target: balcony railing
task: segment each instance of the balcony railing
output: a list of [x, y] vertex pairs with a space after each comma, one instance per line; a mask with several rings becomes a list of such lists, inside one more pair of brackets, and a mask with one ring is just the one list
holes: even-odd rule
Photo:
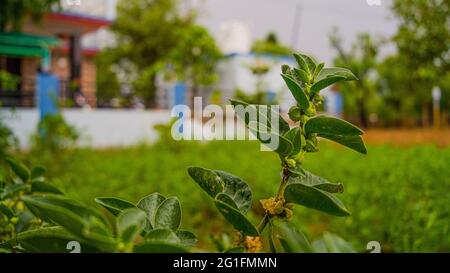
[[[0, 107], [32, 107], [36, 106], [36, 80], [22, 80], [18, 85], [16, 90], [12, 90], [7, 88], [2, 88], [2, 84], [0, 82]], [[59, 80], [59, 91], [58, 102], [61, 106], [68, 107], [77, 107], [75, 100], [75, 95], [76, 91], [71, 87], [69, 80]]]

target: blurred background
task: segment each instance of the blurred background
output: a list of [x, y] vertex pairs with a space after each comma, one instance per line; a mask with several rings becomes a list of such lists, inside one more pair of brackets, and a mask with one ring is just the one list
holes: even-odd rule
[[281, 64], [295, 65], [292, 52], [304, 53], [329, 66], [346, 67], [354, 72], [360, 81], [339, 84], [322, 91], [325, 98], [322, 112], [344, 118], [364, 128], [369, 155], [363, 156], [324, 142], [319, 153], [308, 155], [306, 167], [332, 181], [345, 183], [346, 192], [341, 196], [353, 215], [346, 218], [333, 218], [321, 213], [297, 208], [300, 212], [295, 220], [313, 238], [329, 231], [338, 234], [363, 252], [368, 241], [379, 241], [384, 252], [450, 252], [450, 10], [450, 0], [98, 0], [2, 0], [0, 7], [0, 154], [14, 154], [28, 163], [47, 166], [51, 180], [73, 197], [93, 204], [93, 197], [111, 195], [135, 201], [154, 191], [179, 196], [184, 209], [183, 225], [198, 231], [202, 248], [213, 249], [217, 237], [230, 229], [212, 208], [211, 202], [188, 177], [186, 167], [194, 165], [226, 170], [247, 180], [255, 193], [255, 209], [251, 214], [255, 219], [262, 214], [258, 200], [274, 193], [278, 185], [279, 163], [275, 155], [259, 151], [259, 143], [247, 141], [174, 141], [170, 134], [170, 111], [175, 104], [192, 105], [193, 96], [201, 96], [204, 104], [226, 105], [231, 97], [259, 104], [279, 104], [284, 116], [294, 101], [279, 74]]

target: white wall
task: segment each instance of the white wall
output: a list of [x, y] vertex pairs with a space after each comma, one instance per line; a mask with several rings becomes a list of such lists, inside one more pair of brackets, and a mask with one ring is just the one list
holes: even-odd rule
[[[156, 140], [158, 136], [153, 126], [157, 124], [167, 124], [170, 120], [170, 111], [161, 111], [157, 110], [147, 111], [140, 110], [82, 109], [68, 109], [61, 112], [68, 123], [76, 127], [81, 134], [80, 145], [84, 146], [103, 147], [131, 145], [143, 141], [152, 142]], [[19, 140], [21, 148], [28, 148], [30, 137], [36, 130], [39, 119], [39, 113], [37, 109], [26, 109], [8, 110], [3, 107], [0, 111], [4, 121], [12, 129]]]

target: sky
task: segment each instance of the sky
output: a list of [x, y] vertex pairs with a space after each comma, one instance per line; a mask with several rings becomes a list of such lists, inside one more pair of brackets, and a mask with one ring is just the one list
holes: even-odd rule
[[[330, 47], [329, 36], [334, 27], [338, 28], [345, 46], [349, 47], [358, 33], [367, 32], [377, 36], [388, 37], [394, 34], [396, 30], [396, 22], [392, 18], [389, 8], [392, 0], [196, 0], [191, 0], [199, 9], [199, 23], [207, 27], [216, 39], [220, 37], [221, 28], [226, 22], [233, 21], [238, 22], [247, 28], [251, 39], [262, 38], [270, 31], [276, 32], [280, 41], [291, 46], [295, 49], [314, 56], [329, 63], [335, 54]], [[380, 2], [381, 5], [369, 5], [368, 2]], [[388, 47], [386, 53], [393, 49]]]
[[[208, 28], [220, 46], [226, 43], [248, 44], [247, 49], [254, 39], [263, 38], [267, 33], [272, 31], [276, 33], [280, 41], [290, 46], [297, 51], [315, 56], [319, 60], [330, 63], [336, 53], [330, 48], [329, 35], [336, 26], [339, 30], [345, 47], [349, 47], [356, 37], [358, 33], [367, 32], [375, 36], [389, 37], [396, 32], [396, 22], [392, 17], [389, 8], [393, 0], [179, 0], [185, 5], [196, 8], [199, 12], [198, 23]], [[114, 4], [119, 0], [81, 0], [81, 6], [71, 8], [80, 9], [84, 12], [102, 14], [113, 20], [115, 13]], [[244, 35], [233, 36], [223, 40], [224, 28], [231, 21], [247, 30]], [[111, 39], [103, 30], [87, 39], [85, 44], [103, 47]], [[380, 55], [382, 56], [394, 50], [392, 46], [383, 47]], [[368, 5], [372, 2], [379, 2], [381, 5]]]

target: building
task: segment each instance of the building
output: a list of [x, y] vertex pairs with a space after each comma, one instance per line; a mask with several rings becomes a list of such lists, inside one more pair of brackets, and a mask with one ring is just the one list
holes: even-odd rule
[[[110, 25], [111, 21], [103, 17], [70, 11], [47, 13], [39, 23], [27, 22], [21, 33], [0, 32], [0, 70], [3, 71], [0, 78], [0, 101], [2, 106], [19, 106], [31, 107], [36, 105], [37, 89], [37, 76], [43, 71], [51, 73], [57, 77], [61, 102], [67, 105], [84, 104], [95, 106], [96, 102], [96, 68], [93, 58], [99, 49], [95, 47], [82, 47], [82, 40], [83, 36]], [[4, 84], [5, 80], [15, 79], [14, 84]]]

